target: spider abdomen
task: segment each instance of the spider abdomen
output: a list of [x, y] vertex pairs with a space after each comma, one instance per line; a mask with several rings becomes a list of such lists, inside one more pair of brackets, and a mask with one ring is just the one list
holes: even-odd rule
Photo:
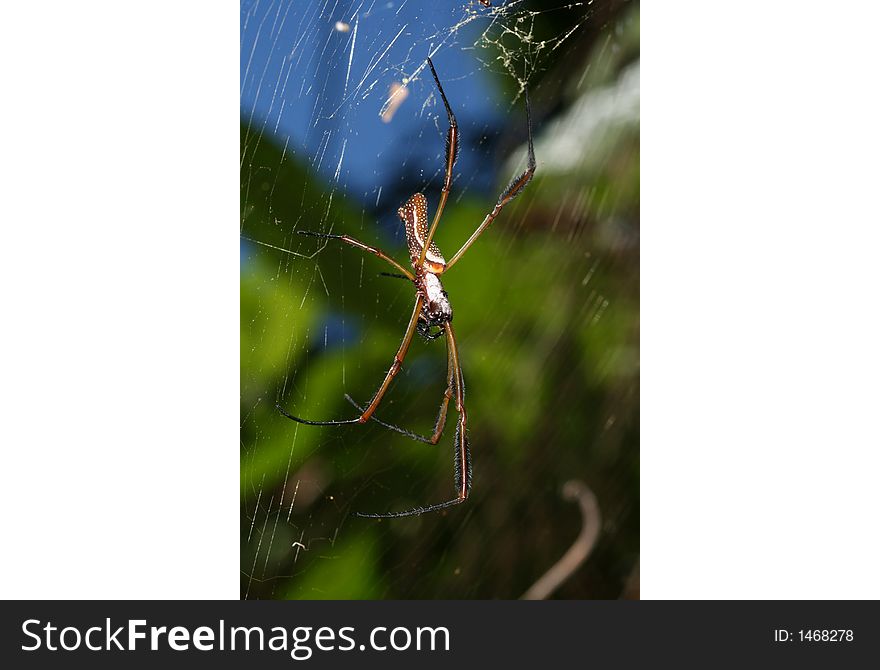
[[[416, 193], [398, 210], [398, 214], [404, 224], [406, 233], [411, 262], [415, 268], [424, 247], [424, 241], [428, 232], [428, 221], [427, 204], [425, 196], [420, 193]], [[428, 246], [424, 264], [428, 272], [440, 273], [445, 269], [446, 261], [436, 244], [432, 241]]]

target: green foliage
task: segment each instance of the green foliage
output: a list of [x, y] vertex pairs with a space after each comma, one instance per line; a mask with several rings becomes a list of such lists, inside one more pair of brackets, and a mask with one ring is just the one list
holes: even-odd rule
[[336, 599], [375, 599], [381, 595], [381, 575], [377, 574], [376, 567], [378, 563], [376, 541], [372, 534], [364, 532], [356, 535], [348, 541], [340, 544], [330, 556], [319, 562], [300, 580], [292, 580], [287, 583], [288, 591], [282, 596], [289, 599], [331, 600]]

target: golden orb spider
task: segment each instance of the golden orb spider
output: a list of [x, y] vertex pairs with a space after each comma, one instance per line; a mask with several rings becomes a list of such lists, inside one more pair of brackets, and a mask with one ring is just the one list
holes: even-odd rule
[[[425, 443], [437, 444], [444, 430], [449, 403], [454, 393], [458, 418], [454, 442], [454, 464], [456, 497], [444, 502], [400, 512], [378, 513], [356, 513], [359, 517], [388, 518], [411, 516], [446, 508], [465, 502], [471, 489], [472, 471], [469, 445], [467, 437], [467, 415], [464, 403], [465, 390], [457, 344], [451, 323], [453, 316], [451, 304], [439, 277], [453, 266], [499, 214], [503, 207], [519, 194], [533, 177], [536, 168], [531, 129], [530, 105], [527, 90], [525, 96], [528, 137], [528, 164], [526, 170], [512, 181], [503, 192], [492, 210], [458, 251], [447, 262], [432, 239], [448, 198], [458, 147], [458, 126], [431, 59], [427, 59], [447, 113], [449, 125], [446, 144], [445, 178], [437, 210], [429, 229], [426, 197], [421, 192], [414, 195], [397, 211], [405, 227], [412, 272], [380, 250], [367, 245], [347, 235], [332, 235], [308, 231], [297, 231], [301, 234], [339, 240], [378, 256], [401, 272], [400, 276], [413, 282], [416, 289], [416, 301], [406, 332], [385, 378], [367, 406], [363, 408], [347, 395], [346, 399], [360, 411], [360, 416], [347, 420], [313, 421], [294, 416], [276, 404], [277, 409], [290, 420], [309, 425], [330, 426], [365, 423], [371, 419], [383, 426]], [[428, 340], [445, 335], [447, 343], [447, 385], [432, 435], [425, 437], [379, 420], [374, 414], [390, 384], [399, 371], [416, 331]], [[430, 330], [433, 326], [441, 329], [433, 335]]]

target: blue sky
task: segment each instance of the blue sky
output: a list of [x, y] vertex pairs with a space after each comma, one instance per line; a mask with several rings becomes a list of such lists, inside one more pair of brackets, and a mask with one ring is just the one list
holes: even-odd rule
[[[413, 74], [436, 48], [433, 58], [462, 130], [463, 141], [457, 171], [461, 175], [460, 188], [495, 188], [494, 162], [487, 168], [485, 145], [477, 144], [483, 134], [493, 135], [505, 118], [508, 102], [500, 100], [493, 74], [485, 72], [478, 58], [482, 52], [470, 48], [490, 20], [476, 4], [428, 2], [364, 2], [297, 0], [293, 2], [243, 2], [241, 10], [241, 115], [256, 131], [276, 136], [277, 142], [329, 180], [337, 182], [347, 197], [373, 206], [382, 186], [387, 196], [389, 183], [406, 170], [409, 176], [429, 182], [441, 167], [446, 120], [427, 67], [409, 86], [409, 94], [389, 124], [378, 117], [392, 83]], [[461, 31], [449, 31], [470, 10], [478, 17]], [[398, 203], [380, 202], [382, 208], [396, 207]]]

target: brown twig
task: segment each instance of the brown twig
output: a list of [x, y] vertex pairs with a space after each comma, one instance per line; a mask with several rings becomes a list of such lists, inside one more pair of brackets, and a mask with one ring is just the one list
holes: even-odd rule
[[563, 487], [562, 494], [565, 499], [579, 503], [582, 516], [582, 526], [581, 531], [573, 544], [558, 562], [553, 566], [527, 590], [521, 599], [528, 600], [541, 600], [547, 598], [583, 564], [591, 552], [597, 540], [601, 526], [601, 515], [597, 500], [592, 491], [582, 481], [570, 480]]

